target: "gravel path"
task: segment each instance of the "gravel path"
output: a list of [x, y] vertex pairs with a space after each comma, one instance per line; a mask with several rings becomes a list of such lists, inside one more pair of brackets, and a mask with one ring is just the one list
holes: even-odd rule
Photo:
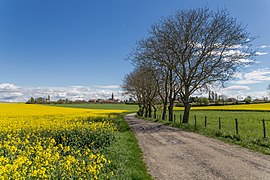
[[138, 140], [151, 175], [156, 179], [166, 180], [195, 179], [201, 180], [206, 179], [233, 179], [237, 180], [244, 179], [265, 179], [270, 180], [270, 156], [252, 152], [246, 149], [237, 146], [226, 144], [218, 140], [206, 137], [195, 133], [182, 131], [178, 129], [156, 123], [143, 120], [136, 118], [134, 114], [125, 116], [125, 118], [129, 125], [134, 131]]

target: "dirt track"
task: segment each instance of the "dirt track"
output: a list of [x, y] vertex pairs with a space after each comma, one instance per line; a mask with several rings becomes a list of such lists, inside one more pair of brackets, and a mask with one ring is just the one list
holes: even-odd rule
[[134, 131], [138, 140], [151, 175], [156, 179], [166, 180], [192, 179], [196, 179], [200, 180], [205, 179], [237, 179], [265, 179], [270, 180], [270, 156], [252, 152], [246, 149], [224, 143], [218, 140], [210, 138], [194, 133], [182, 131], [178, 129], [147, 121], [135, 118], [133, 114], [125, 117], [129, 125]]

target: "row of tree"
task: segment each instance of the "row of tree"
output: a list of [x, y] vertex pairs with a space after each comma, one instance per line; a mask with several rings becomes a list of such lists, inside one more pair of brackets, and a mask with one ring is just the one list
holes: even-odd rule
[[50, 103], [50, 96], [49, 94], [47, 98], [40, 97], [36, 98], [31, 97], [26, 103], [27, 104], [45, 104]]
[[[251, 48], [251, 37], [246, 31], [246, 27], [232, 18], [226, 10], [211, 11], [207, 8], [200, 8], [189, 10], [181, 10], [153, 25], [150, 30], [148, 37], [139, 41], [136, 47], [130, 54], [129, 58], [134, 66], [134, 70], [124, 77], [123, 88], [125, 92], [137, 100], [139, 107], [138, 115], [151, 117], [156, 111], [156, 105], [162, 103], [162, 119], [166, 118], [167, 109], [169, 120], [173, 121], [173, 109], [174, 103], [177, 99], [181, 100], [185, 108], [183, 118], [183, 123], [187, 123], [189, 118], [190, 102], [190, 97], [195, 91], [209, 90], [210, 86], [222, 85], [232, 77], [232, 75], [242, 67], [253, 62], [250, 58], [256, 53]], [[215, 96], [209, 93], [211, 96]]]

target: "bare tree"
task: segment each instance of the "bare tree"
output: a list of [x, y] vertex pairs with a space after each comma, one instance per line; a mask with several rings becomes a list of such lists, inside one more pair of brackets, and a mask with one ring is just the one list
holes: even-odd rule
[[190, 97], [195, 91], [206, 88], [210, 85], [217, 84], [224, 85], [225, 82], [231, 79], [232, 75], [242, 67], [253, 62], [249, 58], [256, 54], [251, 48], [251, 37], [246, 31], [246, 27], [239, 23], [233, 18], [230, 17], [229, 13], [225, 10], [211, 11], [207, 8], [198, 8], [198, 9], [178, 11], [174, 14], [154, 25], [150, 31], [150, 37], [142, 42], [140, 53], [146, 55], [144, 60], [154, 60], [160, 63], [157, 65], [173, 69], [172, 75], [177, 81], [179, 90], [174, 93], [178, 93], [185, 107], [183, 119], [183, 123], [188, 123], [189, 113], [191, 106], [189, 100]]
[[157, 94], [157, 87], [156, 82], [153, 77], [151, 71], [152, 70], [147, 67], [137, 67], [136, 69], [129, 74], [125, 76], [124, 81], [122, 87], [126, 93], [127, 94], [131, 95], [138, 103], [139, 108], [138, 115], [148, 117], [152, 117], [153, 113], [153, 109], [154, 110], [154, 114], [156, 114], [156, 109], [155, 105]]
[[143, 106], [142, 108], [143, 101], [142, 92], [140, 83], [139, 78], [137, 81], [138, 76], [136, 71], [132, 71], [124, 77], [122, 87], [123, 91], [124, 89], [124, 94], [129, 95], [137, 101], [139, 108], [138, 112], [137, 112], [140, 117], [143, 113]]
[[150, 68], [153, 76], [156, 81], [159, 96], [161, 101], [162, 101], [163, 107], [162, 119], [164, 120], [166, 116], [166, 112], [168, 107], [169, 115], [169, 120], [172, 121], [173, 119], [173, 111], [174, 103], [179, 92], [181, 88], [181, 83], [179, 83], [179, 79], [174, 70], [177, 62], [176, 59], [170, 58], [167, 54], [171, 52], [167, 49], [166, 43], [168, 42], [168, 38], [166, 34], [163, 34], [156, 31], [156, 27], [154, 25], [150, 31], [153, 36], [139, 42], [138, 46], [135, 50], [131, 55], [130, 58], [133, 62], [135, 66], [141, 66], [145, 67], [146, 66]]
[[223, 84], [230, 79], [232, 76], [239, 68], [251, 63], [251, 61], [247, 59], [256, 53], [250, 49], [251, 44], [250, 43], [251, 39], [246, 31], [246, 27], [239, 23], [234, 19], [229, 16], [228, 12], [224, 10], [215, 12], [210, 11], [206, 8], [187, 11], [179, 11], [174, 15], [165, 20], [166, 27], [173, 36], [178, 38], [173, 38], [171, 43], [175, 45], [174, 53], [171, 55], [178, 58], [178, 65], [175, 69], [175, 71], [181, 80], [182, 88], [180, 92], [180, 96], [184, 104], [185, 108], [183, 122], [186, 123], [188, 122], [190, 106], [189, 99], [190, 95], [196, 91], [203, 88], [207, 88], [207, 85], [219, 83]]

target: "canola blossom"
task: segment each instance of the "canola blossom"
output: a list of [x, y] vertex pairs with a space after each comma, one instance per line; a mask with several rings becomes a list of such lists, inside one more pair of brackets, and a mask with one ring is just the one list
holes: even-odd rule
[[110, 144], [113, 138], [113, 131], [117, 130], [113, 122], [107, 118], [108, 114], [113, 113], [120, 113], [124, 111], [112, 110], [94, 110], [56, 107], [37, 105], [15, 104], [6, 104], [2, 103], [0, 106], [0, 121], [1, 125], [0, 134], [0, 179], [93, 179], [108, 179], [114, 174], [110, 167], [111, 162], [104, 156], [103, 152]]
[[[195, 107], [191, 107], [191, 110], [216, 110], [233, 111], [270, 111], [270, 103], [264, 103], [260, 104], [249, 104], [233, 105], [215, 106], [205, 106]], [[174, 110], [184, 110], [184, 108], [182, 107], [175, 107]]]

